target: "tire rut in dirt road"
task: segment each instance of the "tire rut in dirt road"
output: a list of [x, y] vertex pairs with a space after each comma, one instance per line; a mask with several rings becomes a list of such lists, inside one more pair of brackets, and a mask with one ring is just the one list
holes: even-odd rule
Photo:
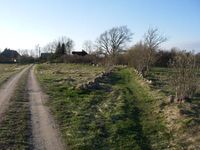
[[66, 149], [63, 144], [59, 133], [57, 129], [57, 127], [52, 117], [49, 112], [48, 107], [44, 105], [45, 102], [47, 97], [42, 91], [38, 83], [34, 74], [34, 71], [35, 65], [31, 70], [29, 75], [28, 84], [29, 97], [30, 101], [31, 117], [32, 127], [33, 143], [34, 149], [41, 150], [62, 150]]
[[[24, 68], [22, 71], [12, 77], [6, 82], [1, 86], [0, 91], [0, 117], [1, 119], [2, 118], [4, 112], [5, 112], [9, 105], [9, 101], [12, 96], [13, 95], [18, 82], [20, 78], [31, 66]], [[2, 120], [0, 119], [0, 121]]]

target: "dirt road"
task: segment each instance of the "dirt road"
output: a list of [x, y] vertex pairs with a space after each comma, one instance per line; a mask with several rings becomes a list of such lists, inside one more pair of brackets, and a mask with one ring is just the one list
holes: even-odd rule
[[33, 67], [30, 72], [28, 82], [29, 95], [30, 103], [32, 127], [33, 141], [33, 143], [34, 149], [41, 150], [62, 150], [66, 149], [62, 143], [61, 140], [62, 142], [60, 135], [58, 131], [55, 123], [49, 112], [48, 108], [44, 105], [47, 97], [45, 95], [41, 90], [41, 89], [38, 83], [34, 74], [34, 67]]
[[[12, 96], [13, 95], [18, 82], [20, 78], [23, 74], [24, 73], [30, 68], [30, 66], [25, 68], [21, 71], [21, 72], [12, 77], [6, 82], [1, 86], [0, 91], [0, 118], [2, 118], [3, 113], [5, 112], [9, 105], [9, 101]], [[0, 120], [1, 122], [1, 119]]]

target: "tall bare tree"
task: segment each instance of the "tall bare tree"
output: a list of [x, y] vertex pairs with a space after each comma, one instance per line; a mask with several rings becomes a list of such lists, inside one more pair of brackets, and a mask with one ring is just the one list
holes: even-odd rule
[[88, 40], [84, 42], [82, 46], [83, 50], [84, 50], [90, 54], [92, 53], [93, 50], [94, 52], [95, 47], [92, 41]]
[[28, 49], [18, 49], [19, 54], [22, 56], [29, 56], [29, 52]]
[[145, 76], [149, 71], [150, 67], [155, 61], [155, 53], [158, 49], [160, 45], [161, 43], [162, 45], [162, 43], [167, 41], [167, 38], [161, 34], [159, 32], [157, 28], [149, 28], [147, 32], [145, 33], [144, 38], [144, 43], [147, 47], [148, 51], [147, 50], [146, 71], [144, 73]]
[[66, 50], [66, 54], [69, 54], [67, 55], [71, 54], [72, 49], [73, 51], [74, 45], [74, 41], [72, 39], [68, 38], [65, 44]]
[[101, 52], [107, 56], [110, 56], [112, 60], [113, 62], [113, 60], [117, 55], [118, 54], [122, 51], [123, 51], [127, 43], [132, 39], [132, 35], [133, 35], [129, 29], [125, 26], [121, 26], [119, 27], [115, 27], [111, 29], [106, 31], [100, 35], [100, 36], [97, 40], [97, 44], [98, 48]]
[[58, 44], [58, 42], [56, 41], [52, 41], [54, 42], [49, 42], [48, 44], [43, 47], [42, 51], [46, 53], [54, 53]]

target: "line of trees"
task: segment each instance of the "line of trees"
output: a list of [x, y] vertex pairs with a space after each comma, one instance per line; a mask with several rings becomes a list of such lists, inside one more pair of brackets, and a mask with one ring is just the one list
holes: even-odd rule
[[[160, 33], [157, 28], [149, 28], [144, 35], [143, 39], [134, 45], [130, 47], [128, 47], [133, 37], [133, 34], [127, 26], [121, 26], [119, 27], [115, 27], [105, 31], [98, 37], [94, 43], [91, 41], [85, 41], [83, 44], [83, 49], [88, 52], [89, 55], [83, 56], [72, 55], [71, 53], [74, 48], [74, 41], [67, 37], [61, 37], [54, 41], [49, 43], [41, 49], [48, 58], [44, 59], [46, 57], [40, 57], [39, 61], [61, 62], [72, 63], [85, 63], [107, 65], [127, 65], [134, 68], [144, 77], [146, 77], [153, 66], [164, 67], [171, 67], [174, 73], [171, 75], [170, 80], [171, 85], [174, 89], [177, 99], [183, 99], [186, 97], [190, 97], [194, 94], [198, 84], [197, 79], [197, 70], [200, 65], [200, 53], [196, 54], [190, 52], [182, 51], [176, 48], [172, 48], [171, 51], [165, 51], [160, 49], [162, 43], [167, 41], [167, 37]], [[20, 58], [20, 63], [28, 63], [36, 61], [26, 50], [20, 52], [22, 56]], [[40, 49], [39, 44], [36, 48], [37, 54], [38, 52], [40, 56]]]
[[144, 33], [144, 38], [133, 46], [129, 48], [129, 44], [134, 34], [125, 26], [121, 26], [119, 27], [115, 27], [105, 31], [101, 34], [94, 43], [91, 41], [85, 41], [83, 44], [83, 49], [88, 52], [89, 55], [84, 57], [84, 58], [76, 56], [72, 57], [71, 52], [74, 47], [74, 41], [71, 39], [66, 37], [62, 37], [46, 45], [42, 50], [42, 51], [47, 53], [51, 53], [50, 61], [55, 62], [70, 62], [83, 63], [81, 62], [91, 63], [95, 63], [111, 65], [120, 64], [127, 65], [131, 66], [135, 68], [144, 76], [148, 75], [149, 70], [153, 66], [167, 67], [170, 59], [174, 58], [174, 50], [168, 51], [160, 50], [160, 45], [168, 40], [164, 35], [159, 32], [157, 28], [149, 28], [145, 34]]
[[[127, 44], [131, 41], [133, 35], [130, 30], [125, 26], [121, 26], [119, 27], [115, 27], [111, 29], [106, 31], [99, 36], [96, 41], [95, 44], [91, 41], [85, 41], [83, 45], [83, 49], [88, 52], [89, 56], [83, 57], [86, 59], [91, 60], [92, 60], [92, 63], [97, 61], [95, 60], [101, 60], [101, 62], [111, 65], [116, 64], [116, 60], [119, 54], [123, 53], [126, 49]], [[73, 49], [74, 45], [74, 41], [69, 38], [63, 37], [59, 38], [59, 39], [49, 43], [43, 48], [43, 52], [50, 53], [52, 54], [51, 58], [51, 62], [56, 60], [62, 62], [69, 62], [69, 60], [74, 59], [72, 58], [79, 60], [85, 60], [81, 58], [77, 58], [77, 56], [72, 57], [70, 54]], [[82, 61], [79, 63], [84, 62]]]
[[62, 36], [64, 37], [59, 38], [59, 39], [49, 43], [45, 46], [43, 47], [42, 51], [46, 53], [53, 53], [51, 54], [55, 53], [57, 56], [61, 56], [65, 54], [70, 54], [74, 47], [74, 41], [72, 39]]

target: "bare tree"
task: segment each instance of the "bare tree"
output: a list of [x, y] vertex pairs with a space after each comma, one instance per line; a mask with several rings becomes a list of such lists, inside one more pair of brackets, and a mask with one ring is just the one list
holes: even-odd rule
[[26, 49], [18, 49], [19, 54], [22, 56], [29, 56], [29, 51]]
[[43, 51], [47, 53], [53, 53], [55, 52], [57, 47], [60, 42], [61, 46], [63, 44], [65, 44], [66, 52], [66, 54], [70, 54], [73, 49], [74, 45], [74, 41], [71, 39], [64, 36], [63, 36], [59, 38], [58, 39], [53, 41], [53, 42], [48, 43], [47, 45], [43, 47]]
[[149, 49], [153, 50], [157, 50], [159, 48], [160, 44], [167, 41], [167, 38], [160, 34], [157, 28], [149, 28], [147, 32], [144, 36], [145, 39], [144, 40], [145, 44], [147, 45]]
[[49, 53], [54, 53], [58, 44], [57, 41], [54, 41], [49, 43], [45, 46], [44, 46], [42, 50], [44, 51], [42, 52]]
[[145, 70], [143, 75], [146, 75], [149, 71], [150, 67], [155, 61], [155, 53], [158, 49], [160, 45], [161, 43], [162, 45], [162, 43], [167, 41], [167, 38], [159, 33], [158, 29], [156, 28], [149, 28], [147, 32], [146, 34], [145, 32], [144, 39], [144, 43], [147, 47], [148, 51], [147, 52], [147, 56], [146, 60], [147, 58], [146, 65], [146, 70]]
[[88, 40], [84, 42], [82, 46], [83, 50], [84, 50], [90, 54], [92, 53], [93, 50], [94, 52], [95, 47], [92, 41]]
[[34, 50], [31, 49], [29, 53], [31, 57], [35, 58], [37, 55], [34, 51]]
[[69, 54], [67, 55], [71, 54], [71, 52], [73, 49], [74, 45], [74, 41], [69, 38], [68, 39], [66, 43], [65, 42], [66, 50], [66, 54]]
[[195, 56], [192, 52], [180, 51], [178, 53], [177, 51], [175, 57], [173, 60], [170, 64], [173, 70], [173, 72], [171, 75], [170, 80], [171, 78], [170, 82], [173, 88], [176, 93], [176, 96], [178, 100], [183, 100], [186, 98], [191, 98], [196, 91], [198, 84], [198, 77], [197, 79], [198, 68], [196, 64], [196, 61]]
[[35, 52], [37, 57], [39, 58], [40, 56], [40, 47], [38, 43], [35, 47]]
[[125, 26], [121, 26], [119, 27], [115, 27], [107, 31], [106, 31], [100, 35], [100, 36], [97, 40], [97, 44], [98, 48], [101, 52], [107, 56], [110, 56], [112, 60], [113, 62], [113, 60], [117, 55], [118, 54], [122, 51], [123, 51], [127, 43], [132, 39], [132, 35], [133, 35], [129, 29]]
[[19, 63], [23, 63], [21, 64], [26, 63], [24, 64], [29, 63], [33, 63], [35, 60], [33, 56], [31, 55], [33, 51], [26, 49], [19, 49], [18, 52], [19, 52], [21, 56], [19, 58], [18, 57]]

